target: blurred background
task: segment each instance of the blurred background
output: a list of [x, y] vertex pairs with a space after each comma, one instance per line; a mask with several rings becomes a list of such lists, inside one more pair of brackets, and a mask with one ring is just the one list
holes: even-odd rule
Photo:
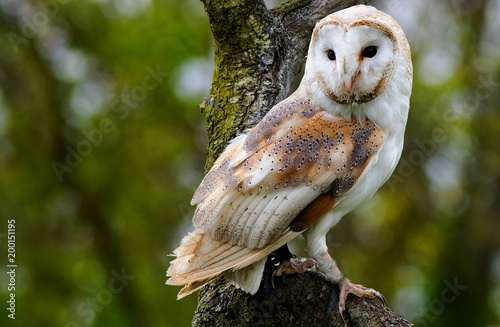
[[[176, 302], [177, 287], [165, 286], [165, 275], [171, 252], [191, 226], [190, 199], [203, 176], [206, 136], [204, 117], [197, 106], [209, 92], [213, 67], [213, 42], [207, 18], [200, 1], [120, 0], [0, 0], [0, 267], [0, 295], [4, 308], [0, 308], [0, 326], [189, 326], [196, 304], [196, 294]], [[402, 160], [388, 183], [367, 203], [343, 219], [329, 234], [329, 248], [343, 271], [353, 281], [376, 289], [386, 296], [389, 306], [420, 326], [500, 326], [500, 0], [467, 1], [463, 0], [424, 1], [380, 0], [371, 3], [394, 17], [402, 26], [411, 45], [414, 65], [414, 86]], [[8, 319], [7, 220], [16, 221], [16, 321]]]

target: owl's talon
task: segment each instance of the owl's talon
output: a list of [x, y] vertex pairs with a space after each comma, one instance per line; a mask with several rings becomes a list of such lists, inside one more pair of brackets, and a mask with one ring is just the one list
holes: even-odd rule
[[275, 288], [274, 279], [276, 276], [280, 276], [285, 273], [286, 274], [303, 273], [307, 271], [314, 270], [316, 269], [318, 265], [316, 261], [312, 259], [302, 258], [289, 258], [291, 259], [282, 261], [273, 273], [271, 279], [272, 286]]
[[276, 269], [272, 274], [271, 279], [271, 283], [274, 290], [276, 288], [274, 283], [274, 279], [276, 275]]
[[381, 302], [384, 308], [385, 306], [386, 308], [387, 304], [385, 297], [380, 293], [381, 292], [376, 291], [375, 295]]
[[315, 260], [306, 258], [291, 258], [290, 260], [286, 260], [282, 262], [274, 272], [273, 275], [280, 276], [284, 273], [289, 274], [299, 273], [303, 273], [310, 270], [316, 269], [318, 264]]
[[348, 294], [351, 293], [359, 297], [367, 297], [373, 299], [378, 299], [382, 304], [385, 307], [387, 303], [385, 297], [381, 293], [370, 288], [367, 288], [361, 285], [351, 283], [347, 278], [343, 278], [339, 285], [340, 290], [339, 303], [339, 312], [344, 321], [345, 321], [344, 313], [345, 309], [346, 299]]
[[345, 324], [346, 321], [344, 315], [344, 311], [339, 305], [339, 313]]

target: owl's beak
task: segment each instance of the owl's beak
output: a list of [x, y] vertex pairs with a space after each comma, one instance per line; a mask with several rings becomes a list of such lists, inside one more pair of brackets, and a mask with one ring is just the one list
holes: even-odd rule
[[350, 77], [346, 77], [344, 80], [344, 84], [346, 89], [348, 93], [351, 93], [352, 87], [352, 85], [354, 81], [354, 76]]

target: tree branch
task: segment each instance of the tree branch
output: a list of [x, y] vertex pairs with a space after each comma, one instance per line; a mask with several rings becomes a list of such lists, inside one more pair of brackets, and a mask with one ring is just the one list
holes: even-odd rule
[[279, 60], [279, 36], [274, 19], [261, 0], [245, 0], [241, 1], [233, 0], [203, 0], [205, 8], [208, 15], [215, 42], [215, 67], [210, 95], [201, 106], [207, 116], [208, 140], [208, 151], [206, 167], [207, 171], [226, 146], [227, 142], [246, 129], [256, 124], [265, 115], [264, 108], [270, 109], [274, 103], [276, 84], [276, 73], [279, 68], [275, 65]]
[[349, 295], [346, 302], [345, 323], [338, 311], [338, 286], [327, 280], [320, 274], [312, 272], [307, 272], [303, 274], [285, 275], [276, 279], [277, 284], [276, 288], [262, 289], [253, 296], [246, 293], [225, 282], [223, 278], [219, 278], [203, 289], [200, 294], [198, 307], [193, 320], [193, 326], [199, 327], [218, 326], [270, 326], [274, 327], [303, 326], [323, 326], [340, 327], [349, 326], [372, 327], [390, 326], [395, 327], [407, 327], [414, 326], [403, 317], [373, 300]]
[[[365, 2], [357, 0], [291, 0], [272, 10], [268, 10], [262, 0], [202, 0], [208, 15], [215, 42], [215, 69], [209, 98], [205, 99], [201, 107], [207, 117], [208, 139], [208, 151], [205, 169], [207, 172], [231, 139], [248, 128], [254, 126], [277, 103], [289, 95], [294, 76], [304, 64], [312, 31], [317, 21], [334, 11]], [[338, 287], [315, 273], [279, 277], [276, 289], [266, 284], [253, 296], [235, 288], [219, 278], [200, 291], [199, 305], [193, 320], [193, 326], [345, 326], [338, 312]], [[413, 326], [402, 317], [372, 300], [362, 299], [350, 295], [347, 300], [346, 320], [353, 326]]]

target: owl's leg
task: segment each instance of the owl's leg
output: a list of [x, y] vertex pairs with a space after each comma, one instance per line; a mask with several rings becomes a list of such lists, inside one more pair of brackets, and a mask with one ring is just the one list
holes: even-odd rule
[[323, 237], [308, 245], [308, 249], [312, 256], [317, 259], [320, 271], [324, 273], [328, 278], [339, 285], [340, 292], [339, 297], [339, 311], [343, 319], [344, 318], [343, 314], [345, 310], [345, 306], [347, 295], [350, 293], [354, 294], [360, 297], [367, 297], [380, 300], [385, 307], [386, 301], [383, 295], [374, 289], [367, 288], [361, 285], [351, 283], [340, 271], [334, 259], [330, 255], [327, 250], [325, 237]]

